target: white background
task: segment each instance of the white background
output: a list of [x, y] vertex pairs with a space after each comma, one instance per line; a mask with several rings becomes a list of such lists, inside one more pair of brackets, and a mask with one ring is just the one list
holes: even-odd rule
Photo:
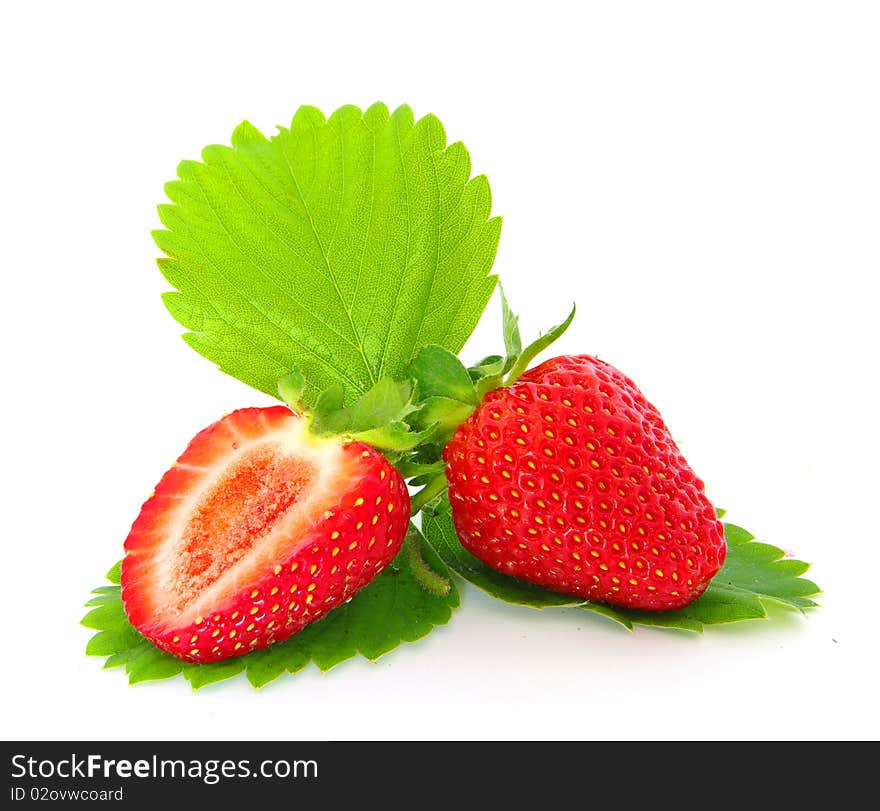
[[[9, 738], [876, 738], [880, 730], [877, 693], [878, 484], [877, 276], [880, 253], [880, 15], [875, 2], [506, 3], [206, 3], [27, 3], [6, 8], [0, 26], [2, 79], [2, 426], [2, 735]], [[140, 504], [195, 431], [235, 407], [269, 402], [188, 349], [158, 296], [167, 287], [154, 265], [155, 208], [178, 162], [227, 137], [243, 117], [267, 132], [289, 121], [298, 104], [365, 106], [378, 99], [439, 115], [451, 140], [465, 140], [476, 172], [487, 172], [504, 226], [496, 265], [528, 338], [561, 318], [574, 298], [580, 314], [557, 350], [596, 353], [626, 371], [660, 409], [713, 500], [758, 536], [815, 563], [810, 575], [823, 586], [822, 608], [806, 618], [776, 610], [770, 621], [709, 630], [703, 635], [621, 628], [575, 610], [537, 612], [497, 603], [468, 587], [453, 623], [373, 664], [354, 660], [323, 676], [314, 668], [255, 692], [242, 678], [194, 693], [182, 679], [129, 687], [123, 674], [86, 657], [80, 606], [114, 560]], [[464, 354], [469, 362], [500, 347], [496, 301]]]

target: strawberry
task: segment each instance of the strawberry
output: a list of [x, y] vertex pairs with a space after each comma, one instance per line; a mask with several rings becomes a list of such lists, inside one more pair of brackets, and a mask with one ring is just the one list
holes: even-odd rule
[[410, 501], [405, 484], [395, 469], [378, 452], [363, 444], [311, 436], [305, 420], [283, 406], [237, 410], [197, 434], [145, 503], [126, 540], [121, 579], [123, 604], [133, 626], [160, 648], [189, 662], [214, 662], [282, 641], [343, 603], [383, 570], [400, 549], [408, 525]]
[[524, 374], [512, 385], [489, 392], [473, 414], [459, 426], [444, 450], [454, 524], [464, 547], [496, 570], [563, 593], [632, 608], [658, 610], [681, 608], [700, 596], [724, 562], [726, 549], [722, 526], [704, 492], [704, 484], [690, 469], [657, 411], [626, 375], [592, 356], [557, 356]]

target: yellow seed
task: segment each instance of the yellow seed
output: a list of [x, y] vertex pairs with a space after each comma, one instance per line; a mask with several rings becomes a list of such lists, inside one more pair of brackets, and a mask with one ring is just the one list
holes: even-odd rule
[[273, 596], [278, 593], [279, 589], [276, 585], [270, 591], [270, 596]]
[[282, 566], [280, 565], [275, 565], [273, 569], [273, 573], [276, 575], [280, 574], [282, 570]]

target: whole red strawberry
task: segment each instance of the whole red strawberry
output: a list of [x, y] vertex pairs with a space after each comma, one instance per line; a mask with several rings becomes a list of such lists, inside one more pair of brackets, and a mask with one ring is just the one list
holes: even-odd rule
[[613, 367], [589, 355], [555, 357], [521, 376], [515, 384], [489, 392], [469, 419], [461, 424], [444, 450], [454, 524], [463, 545], [486, 564], [502, 572], [561, 592], [631, 608], [658, 610], [681, 608], [700, 596], [724, 562], [726, 551], [723, 529], [697, 478], [679, 451], [661, 417], [630, 379]]
[[338, 439], [316, 438], [306, 431], [306, 422], [284, 406], [239, 409], [199, 433], [146, 502], [126, 541], [121, 579], [123, 604], [132, 624], [158, 647], [188, 662], [210, 662], [244, 654], [291, 636], [350, 598], [380, 572], [398, 552], [408, 527], [410, 502], [406, 486], [396, 470], [376, 451], [361, 443], [342, 444]]

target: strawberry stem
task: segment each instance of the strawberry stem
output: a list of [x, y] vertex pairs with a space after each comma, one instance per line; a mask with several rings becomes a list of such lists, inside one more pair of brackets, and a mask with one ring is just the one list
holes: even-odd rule
[[444, 492], [448, 485], [445, 474], [445, 472], [441, 472], [427, 483], [426, 485], [411, 498], [411, 515], [414, 516], [418, 514], [424, 506]]
[[418, 533], [409, 532], [404, 543], [408, 563], [411, 571], [418, 584], [426, 591], [437, 596], [444, 597], [449, 593], [451, 585], [448, 579], [438, 574], [424, 561], [419, 546]]

